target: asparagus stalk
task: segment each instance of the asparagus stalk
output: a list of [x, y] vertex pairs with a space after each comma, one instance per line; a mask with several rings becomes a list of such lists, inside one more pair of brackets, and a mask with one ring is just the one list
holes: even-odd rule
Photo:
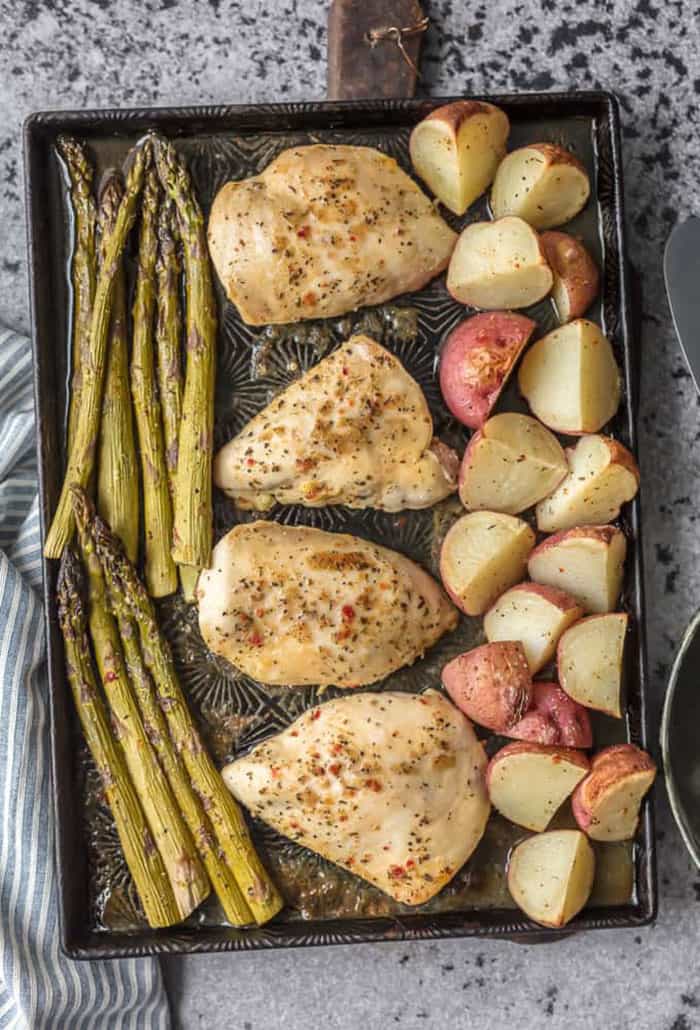
[[79, 536], [84, 565], [88, 575], [88, 613], [90, 632], [99, 673], [112, 717], [112, 726], [123, 751], [127, 768], [157, 848], [163, 860], [172, 889], [180, 920], [185, 919], [210, 894], [210, 884], [199, 858], [192, 838], [175, 803], [170, 787], [146, 734], [124, 663], [117, 625], [108, 607], [104, 578], [92, 539], [79, 524]]
[[[173, 201], [168, 198], [161, 204], [158, 225], [158, 257], [156, 268], [158, 295], [156, 330], [156, 340], [158, 384], [162, 410], [166, 463], [171, 498], [173, 502], [176, 495], [176, 478], [178, 462], [178, 441], [182, 417], [182, 405], [183, 383], [180, 352], [181, 324], [179, 281], [179, 263], [177, 251], [177, 223]], [[179, 565], [178, 572], [184, 596], [189, 601], [193, 600], [199, 569], [189, 566]]]
[[187, 172], [169, 141], [156, 137], [154, 149], [157, 168], [163, 188], [175, 203], [182, 240], [186, 282], [186, 339], [187, 359], [174, 508], [173, 557], [178, 564], [200, 568], [208, 565], [212, 544], [212, 481], [211, 474], [214, 410], [216, 311], [203, 215]]
[[[133, 562], [137, 560], [139, 529], [139, 494], [138, 471], [130, 393], [129, 388], [126, 289], [123, 262], [120, 257], [115, 278], [99, 441], [97, 493], [99, 511], [122, 541], [129, 559]], [[102, 233], [101, 262], [104, 263], [104, 249], [115, 223], [123, 192], [120, 175], [113, 173], [106, 180], [100, 193], [99, 218]]]
[[260, 925], [272, 918], [282, 908], [282, 900], [255, 850], [242, 814], [205, 749], [188, 708], [177, 679], [169, 647], [159, 630], [152, 602], [114, 537], [99, 517], [95, 517], [91, 524], [96, 549], [112, 596], [118, 595], [122, 604], [127, 606], [136, 625], [146, 666], [152, 677], [174, 746], [182, 757], [193, 786], [201, 801], [212, 825], [217, 842], [243, 893], [255, 921]]
[[76, 484], [85, 488], [90, 481], [93, 471], [98, 437], [112, 300], [121, 255], [129, 232], [135, 220], [137, 200], [142, 186], [145, 169], [151, 150], [150, 141], [136, 147], [126, 178], [126, 187], [113, 228], [104, 242], [104, 258], [97, 281], [90, 325], [89, 340], [82, 364], [82, 383], [80, 405], [73, 441], [70, 447], [66, 472], [57, 508], [45, 544], [44, 551], [46, 558], [59, 558], [74, 533], [74, 521], [71, 500], [71, 487]]
[[92, 308], [95, 290], [96, 268], [95, 244], [96, 228], [96, 211], [92, 192], [93, 170], [84, 147], [76, 140], [67, 136], [60, 136], [57, 142], [57, 148], [65, 164], [69, 177], [75, 236], [71, 270], [71, 279], [73, 294], [73, 312], [71, 362], [71, 390], [68, 421], [68, 452], [74, 440], [81, 400], [83, 355], [89, 336]]
[[79, 561], [72, 550], [66, 549], [60, 571], [58, 587], [58, 615], [64, 639], [67, 673], [85, 737], [98, 769], [108, 803], [111, 809], [125, 856], [150, 926], [155, 927], [169, 926], [180, 921], [180, 915], [160, 852], [156, 847], [127, 770], [122, 751], [112, 736], [104, 706], [98, 692], [86, 630], [86, 616], [82, 598], [83, 574]]
[[[212, 828], [201, 801], [193, 787], [180, 755], [173, 745], [161, 704], [141, 653], [138, 628], [124, 597], [121, 582], [108, 574], [108, 591], [110, 604], [117, 620], [127, 670], [140, 710], [145, 730], [162, 766], [227, 918], [233, 925], [244, 926], [253, 921], [250, 909], [214, 838]], [[76, 491], [74, 498], [76, 517], [82, 534], [88, 537], [94, 548], [94, 539], [98, 527], [109, 546], [118, 551], [114, 538], [102, 521], [96, 517], [90, 501], [84, 491]]]
[[155, 272], [157, 256], [157, 226], [159, 199], [158, 180], [154, 168], [147, 172], [143, 193], [136, 290], [133, 311], [133, 348], [131, 360], [131, 388], [140, 449], [143, 489], [145, 544], [145, 577], [151, 597], [163, 597], [177, 590], [177, 572], [170, 551], [173, 527], [172, 503], [169, 492], [160, 405], [157, 390], [154, 349], [154, 318], [156, 305]]

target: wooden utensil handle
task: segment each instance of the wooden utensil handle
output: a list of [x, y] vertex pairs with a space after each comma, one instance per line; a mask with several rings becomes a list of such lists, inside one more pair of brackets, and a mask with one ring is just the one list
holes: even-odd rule
[[428, 24], [418, 0], [332, 0], [328, 22], [328, 99], [396, 98], [412, 96], [415, 92], [421, 41]]

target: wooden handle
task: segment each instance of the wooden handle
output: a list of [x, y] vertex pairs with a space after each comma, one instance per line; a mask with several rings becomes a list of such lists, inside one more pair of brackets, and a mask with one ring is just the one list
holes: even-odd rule
[[398, 98], [414, 96], [422, 37], [427, 25], [427, 21], [417, 0], [332, 0], [328, 21], [328, 99]]

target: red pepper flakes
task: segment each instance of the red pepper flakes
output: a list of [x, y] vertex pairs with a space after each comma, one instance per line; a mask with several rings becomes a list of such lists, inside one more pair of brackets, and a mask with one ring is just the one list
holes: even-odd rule
[[262, 636], [258, 632], [253, 632], [249, 637], [249, 643], [253, 646], [257, 647], [262, 646], [263, 642]]
[[270, 771], [273, 778], [279, 776], [280, 772], [280, 768], [276, 766], [271, 766], [271, 767]]
[[330, 765], [329, 764], [328, 768], [331, 773], [336, 776], [340, 773], [341, 767], [340, 763], [334, 763]]
[[311, 718], [312, 720], [316, 720], [316, 719], [320, 718], [321, 713], [320, 708], [318, 708], [312, 713]]
[[350, 866], [354, 865], [355, 861], [354, 857], [350, 856], [346, 861], [346, 865]]
[[342, 374], [347, 376], [349, 374], [349, 370], [347, 366], [344, 366], [342, 369]]
[[261, 607], [258, 607], [255, 611], [256, 616], [260, 618], [262, 618], [263, 617], [265, 613], [265, 609]]
[[342, 753], [344, 749], [343, 745], [336, 741], [331, 748], [331, 754], [338, 755]]
[[409, 869], [414, 867], [416, 862], [412, 859], [408, 859], [406, 863], [406, 869]]
[[246, 464], [248, 467], [252, 467], [256, 464], [255, 460], [250, 457], [246, 459]]
[[354, 620], [355, 616], [355, 612], [354, 608], [350, 605], [343, 605], [341, 611], [342, 616], [343, 620], [349, 622]]
[[316, 303], [317, 297], [314, 291], [310, 290], [302, 296], [302, 303], [305, 305], [310, 306]]
[[113, 671], [109, 671], [105, 673], [104, 679], [106, 683], [110, 683], [115, 681], [118, 679], [118, 675]]
[[298, 737], [299, 734], [297, 730], [292, 730], [290, 733], [290, 735], [294, 737]]
[[354, 242], [357, 240], [357, 236], [354, 234], [349, 234], [349, 239]]
[[390, 866], [388, 872], [390, 877], [395, 878], [401, 878], [406, 875], [406, 871], [404, 867], [400, 865], [394, 865]]
[[311, 230], [309, 225], [300, 227], [297, 231], [297, 236], [301, 238], [309, 238]]
[[382, 792], [382, 787], [381, 783], [377, 780], [373, 778], [368, 778], [370, 779], [365, 780], [365, 786], [374, 792]]

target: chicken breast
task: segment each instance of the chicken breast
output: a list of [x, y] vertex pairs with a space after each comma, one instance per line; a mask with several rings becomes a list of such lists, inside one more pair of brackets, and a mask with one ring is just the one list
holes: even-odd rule
[[284, 150], [259, 176], [225, 184], [214, 198], [208, 226], [209, 249], [223, 287], [247, 324], [259, 325], [341, 315], [364, 305], [376, 304], [420, 288], [446, 268], [457, 238], [416, 183], [389, 157], [370, 147], [311, 145]]
[[346, 696], [308, 710], [282, 733], [269, 739], [222, 771], [225, 783], [240, 802], [277, 831], [379, 887], [397, 901], [410, 905], [422, 904], [438, 893], [471, 855], [483, 834], [490, 810], [485, 784], [486, 755], [468, 720], [441, 693], [432, 690], [420, 695], [392, 692]]
[[209, 648], [264, 684], [356, 686], [373, 683], [413, 661], [457, 623], [457, 612], [430, 575], [403, 555], [351, 535], [331, 533], [312, 528], [259, 522], [234, 527], [214, 548], [211, 568], [201, 574], [197, 588], [200, 630]]
[[217, 454], [214, 465], [214, 482], [243, 508], [266, 510], [276, 502], [312, 506], [343, 504], [357, 508], [374, 507], [390, 511], [430, 507], [456, 490], [459, 458], [445, 445], [433, 440], [433, 423], [423, 392], [394, 355], [367, 336], [357, 335], [320, 362], [278, 396]]

